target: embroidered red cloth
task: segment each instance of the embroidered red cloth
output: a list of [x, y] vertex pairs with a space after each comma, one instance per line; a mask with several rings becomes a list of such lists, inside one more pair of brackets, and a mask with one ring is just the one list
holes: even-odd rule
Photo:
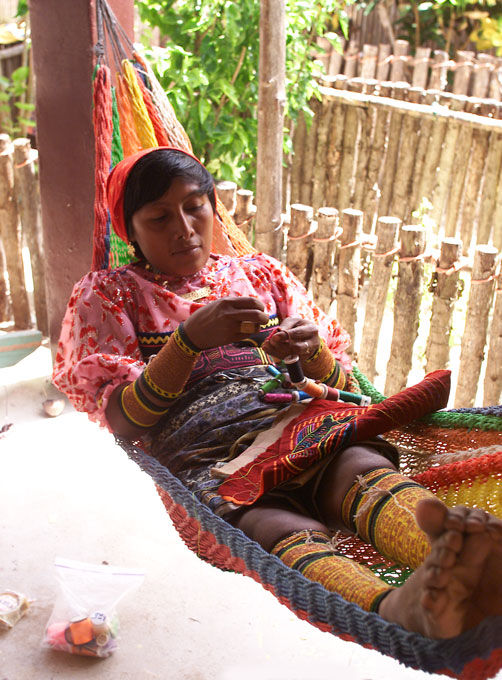
[[450, 371], [439, 370], [429, 374], [419, 383], [379, 403], [364, 407], [346, 403], [321, 400], [313, 400], [302, 414], [289, 423], [281, 437], [255, 459], [235, 472], [219, 486], [219, 493], [224, 499], [239, 505], [250, 505], [266, 492], [295, 476], [342, 447], [362, 441], [395, 429], [427, 414], [446, 407], [450, 389]]

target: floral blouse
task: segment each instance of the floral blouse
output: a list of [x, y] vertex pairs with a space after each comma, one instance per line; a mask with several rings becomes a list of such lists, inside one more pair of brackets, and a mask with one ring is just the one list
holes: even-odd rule
[[[109, 396], [119, 384], [135, 380], [144, 368], [149, 356], [157, 352], [180, 323], [200, 307], [216, 299], [228, 296], [251, 296], [259, 298], [264, 304], [272, 326], [289, 316], [303, 317], [314, 322], [325, 341], [344, 368], [350, 370], [350, 361], [344, 350], [350, 345], [350, 338], [341, 326], [319, 309], [300, 282], [281, 263], [264, 253], [237, 257], [212, 255], [208, 265], [194, 275], [176, 279], [153, 274], [140, 264], [127, 265], [116, 269], [90, 272], [75, 285], [65, 314], [53, 372], [53, 381], [57, 388], [66, 394], [76, 409], [87, 413], [91, 419], [108, 428], [105, 412]], [[208, 296], [198, 300], [190, 299], [190, 292], [209, 287]]]

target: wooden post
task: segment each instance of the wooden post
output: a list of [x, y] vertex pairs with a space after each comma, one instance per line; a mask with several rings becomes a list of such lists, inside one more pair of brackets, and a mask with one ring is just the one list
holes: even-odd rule
[[492, 133], [489, 135], [487, 153], [485, 159], [484, 177], [479, 205], [479, 216], [476, 240], [478, 244], [485, 244], [490, 243], [492, 235], [494, 211], [495, 211], [497, 186], [502, 164], [502, 134]]
[[312, 177], [312, 195], [310, 203], [315, 213], [321, 205], [325, 205], [325, 196], [326, 174], [328, 147], [328, 138], [331, 124], [334, 101], [323, 97], [321, 103], [320, 110], [317, 115], [319, 119], [317, 127], [317, 136], [315, 141], [314, 154], [314, 163]]
[[439, 369], [448, 367], [450, 350], [449, 343], [452, 327], [452, 317], [455, 303], [458, 298], [459, 288], [459, 273], [460, 269], [458, 265], [461, 256], [462, 246], [460, 239], [444, 238], [441, 244], [440, 255], [435, 275], [435, 281], [429, 335], [426, 348], [426, 373]]
[[247, 239], [251, 242], [253, 233], [253, 218], [256, 213], [256, 208], [253, 204], [253, 192], [249, 190], [239, 189], [236, 193], [236, 205], [234, 219], [236, 224], [244, 233]]
[[424, 265], [422, 257], [425, 251], [426, 241], [426, 233], [423, 227], [404, 225], [400, 231], [401, 246], [397, 288], [394, 303], [394, 325], [389, 360], [387, 365], [385, 387], [385, 393], [388, 397], [406, 388], [409, 373], [412, 367], [413, 347], [418, 335], [420, 308], [422, 294], [423, 274]]
[[290, 184], [290, 202], [294, 203], [300, 201], [301, 197], [301, 187], [302, 183], [306, 141], [307, 127], [305, 116], [303, 112], [299, 112], [293, 135], [293, 156], [291, 165]]
[[259, 87], [258, 120], [258, 144], [256, 190], [257, 213], [255, 231], [255, 244], [257, 249], [278, 256], [279, 228], [282, 222], [282, 179], [283, 129], [285, 101], [285, 0], [261, 0], [260, 8]]
[[396, 40], [394, 44], [394, 53], [392, 59], [391, 65], [390, 80], [394, 82], [409, 82], [409, 81], [406, 75], [406, 67], [409, 60], [409, 50], [410, 46], [408, 41], [404, 40]]
[[[385, 156], [385, 151], [390, 113], [383, 107], [379, 107], [376, 112], [374, 131], [368, 164], [363, 197], [363, 204], [364, 220], [363, 229], [365, 233], [371, 233], [373, 230], [374, 222], [377, 212], [381, 191], [381, 179], [383, 163]], [[380, 84], [380, 94], [384, 97], [391, 97], [393, 92], [393, 85], [390, 81]], [[375, 108], [374, 105], [369, 105]]]
[[309, 263], [313, 231], [312, 229], [313, 209], [309, 206], [294, 203], [291, 207], [291, 220], [287, 235], [287, 252], [286, 263], [288, 267], [303, 284], [308, 288], [309, 278], [308, 267]]
[[[470, 160], [465, 183], [465, 190], [463, 198], [462, 211], [460, 223], [460, 234], [463, 245], [463, 252], [468, 253], [470, 249], [478, 202], [479, 192], [483, 174], [489, 136], [489, 132], [478, 128], [473, 131], [472, 145], [470, 156]], [[478, 113], [484, 105], [482, 100], [477, 100], [470, 98], [467, 104], [467, 111], [471, 113]]]
[[[352, 202], [355, 208], [363, 210], [363, 206], [365, 198], [364, 189], [365, 189], [371, 151], [375, 128], [375, 124], [377, 115], [376, 107], [369, 105], [359, 112], [359, 117], [360, 129], [357, 145], [355, 178], [354, 185], [353, 198]], [[366, 81], [366, 92], [371, 95], [377, 86], [377, 81], [372, 79]], [[372, 223], [368, 220], [363, 220], [363, 229], [371, 231]]]
[[489, 91], [490, 78], [495, 66], [496, 59], [491, 55], [482, 53], [476, 55], [476, 68], [473, 79], [472, 96], [479, 98], [486, 98], [490, 96]]
[[[432, 127], [425, 155], [418, 194], [418, 204], [426, 197], [432, 203], [433, 194], [442, 148], [447, 126], [447, 121], [443, 118], [438, 118], [433, 121]], [[440, 96], [445, 97], [445, 92]]]
[[391, 47], [389, 44], [380, 44], [379, 47], [378, 57], [378, 61], [376, 73], [376, 79], [380, 82], [385, 82], [389, 80]]
[[461, 346], [461, 352], [457, 386], [455, 396], [455, 407], [474, 407], [485, 349], [489, 314], [495, 285], [494, 277], [496, 265], [497, 250], [493, 247], [488, 245], [477, 245], [475, 252], [470, 291], [467, 309], [465, 326]]
[[412, 87], [425, 89], [427, 87], [431, 50], [429, 47], [417, 47], [413, 63], [413, 68]]
[[[408, 211], [409, 191], [414, 165], [415, 157], [419, 144], [419, 140], [420, 120], [410, 115], [405, 114], [403, 118], [401, 132], [401, 142], [399, 146], [397, 164], [395, 174], [395, 180], [392, 189], [392, 195], [389, 214], [404, 220]], [[422, 88], [410, 88], [407, 94], [407, 100], [419, 104], [423, 94]]]
[[15, 188], [22, 228], [30, 254], [30, 258], [34, 290], [34, 304], [37, 327], [45, 337], [49, 335], [48, 317], [46, 295], [45, 270], [45, 263], [40, 208], [38, 181], [34, 165], [38, 157], [38, 152], [32, 149], [30, 140], [25, 138], [19, 138], [13, 141], [14, 152]]
[[[339, 101], [335, 101], [332, 115], [331, 128], [328, 140], [327, 169], [327, 183], [325, 195], [325, 204], [331, 207], [338, 206], [338, 196], [342, 149], [344, 134], [345, 105]], [[336, 89], [346, 89], [348, 82], [347, 76], [341, 75], [336, 79], [335, 86]]]
[[362, 57], [362, 61], [360, 77], [364, 79], [374, 79], [376, 74], [378, 53], [378, 45], [373, 45], [365, 44], [363, 47]]
[[459, 50], [456, 55], [457, 59], [457, 63], [455, 71], [452, 90], [453, 94], [469, 95], [470, 91], [470, 82], [471, 76], [474, 66], [474, 52], [470, 51], [465, 51]]
[[376, 360], [381, 327], [385, 309], [386, 301], [393, 263], [395, 259], [398, 230], [401, 222], [398, 218], [390, 217], [379, 217], [376, 226], [376, 234], [377, 238], [367, 296], [364, 323], [358, 362], [359, 368], [373, 382], [376, 372]]
[[6, 266], [9, 278], [10, 291], [15, 327], [20, 330], [26, 330], [32, 326], [28, 297], [25, 284], [22, 256], [22, 240], [14, 186], [13, 147], [8, 134], [0, 134], [0, 234], [5, 252]]
[[317, 132], [322, 104], [317, 98], [313, 98], [308, 104], [313, 114], [312, 118], [308, 122], [304, 148], [302, 174], [302, 180], [300, 190], [301, 203], [307, 205], [311, 205], [313, 176], [317, 145]]
[[357, 63], [359, 54], [359, 50], [358, 46], [357, 41], [351, 40], [345, 54], [344, 73], [349, 79], [357, 76]]
[[457, 227], [458, 225], [461, 205], [463, 197], [467, 191], [466, 178], [471, 155], [471, 150], [473, 135], [473, 128], [469, 125], [462, 125], [456, 143], [454, 159], [450, 174], [450, 191], [446, 209], [444, 234], [451, 236], [456, 236], [458, 231]]
[[492, 320], [490, 328], [489, 342], [484, 383], [483, 398], [483, 406], [500, 405], [502, 396], [502, 363], [501, 359], [502, 355], [502, 274], [499, 274], [495, 296], [495, 301]]
[[10, 305], [7, 288], [7, 281], [6, 277], [7, 273], [6, 268], [6, 264], [4, 250], [0, 239], [0, 323], [4, 323], [10, 321], [9, 309]]
[[[423, 196], [420, 192], [424, 170], [426, 156], [431, 140], [432, 129], [435, 122], [429, 118], [422, 118], [420, 121], [420, 132], [417, 150], [415, 156], [415, 162], [413, 172], [413, 179], [410, 193], [408, 214], [411, 218], [411, 222], [414, 223], [414, 219], [410, 215], [420, 207]], [[439, 94], [437, 91], [429, 90], [424, 92], [422, 104], [431, 105]]]
[[501, 83], [502, 79], [502, 59], [496, 58], [496, 63], [492, 72], [489, 85], [489, 89], [488, 96], [496, 100], [501, 100], [502, 96], [502, 87]]
[[342, 214], [342, 229], [341, 242], [338, 261], [338, 275], [336, 317], [352, 338], [352, 343], [348, 350], [348, 354], [352, 355], [354, 351], [354, 339], [357, 314], [357, 307], [359, 292], [359, 277], [361, 257], [361, 249], [360, 240], [362, 232], [362, 224], [363, 214], [360, 210], [345, 209]]
[[[403, 117], [403, 111], [393, 110], [390, 115], [388, 134], [387, 149], [385, 157], [385, 162], [381, 187], [381, 195], [378, 208], [379, 215], [388, 215], [391, 202], [393, 188], [396, 177], [396, 168], [400, 142], [401, 138], [401, 128]], [[394, 84], [394, 99], [401, 100], [405, 99], [408, 91], [409, 87], [406, 83], [398, 82]]]
[[312, 294], [318, 305], [328, 314], [334, 297], [334, 270], [335, 266], [336, 234], [340, 215], [336, 209], [328, 207], [321, 207], [317, 213], [317, 230], [313, 239], [313, 259], [311, 284], [312, 288]]
[[236, 198], [237, 184], [232, 181], [222, 181], [217, 183], [216, 189], [218, 196], [222, 202], [224, 206], [230, 214], [230, 215], [234, 215], [235, 210], [236, 206]]
[[[450, 185], [451, 174], [461, 126], [459, 120], [449, 120], [447, 124], [442, 151], [440, 157], [439, 166], [437, 174], [437, 180], [432, 200], [433, 206], [431, 217], [436, 224], [438, 229], [441, 227], [446, 202]], [[459, 96], [449, 98], [451, 110], [458, 111], [464, 110], [467, 98]], [[446, 233], [446, 236], [454, 236], [455, 232], [451, 233]]]
[[447, 51], [435, 50], [431, 67], [431, 73], [429, 83], [429, 89], [441, 91], [446, 90], [449, 60]]
[[335, 76], [341, 74], [343, 61], [343, 52], [346, 42], [345, 38], [341, 38], [338, 36], [341, 46], [342, 52], [338, 52], [336, 49], [332, 49], [330, 54], [330, 58], [328, 68], [328, 75]]
[[[337, 203], [335, 207], [341, 212], [351, 206], [351, 198], [355, 179], [354, 174], [355, 166], [356, 146], [359, 134], [361, 114], [356, 107], [348, 105], [345, 110], [344, 132], [342, 146], [342, 153], [338, 197]], [[362, 92], [363, 86], [361, 79], [353, 79], [349, 84], [349, 91]]]
[[493, 220], [493, 245], [499, 252], [502, 251], [502, 170], [499, 175], [496, 193], [496, 198], [494, 215]]

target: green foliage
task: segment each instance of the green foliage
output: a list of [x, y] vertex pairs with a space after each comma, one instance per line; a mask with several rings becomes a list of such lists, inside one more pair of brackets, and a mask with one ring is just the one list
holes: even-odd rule
[[0, 127], [1, 131], [13, 136], [23, 133], [25, 128], [34, 126], [34, 122], [29, 115], [34, 111], [34, 104], [28, 103], [22, 101], [27, 90], [29, 70], [27, 66], [22, 66], [15, 69], [9, 78], [0, 75]]
[[[142, 22], [160, 30], [162, 47], [150, 47], [151, 35], [147, 30], [142, 37], [145, 52], [169, 98], [181, 123], [188, 132], [196, 153], [217, 178], [237, 181], [241, 187], [252, 188], [256, 171], [259, 35], [260, 1], [254, 0], [136, 0]], [[311, 58], [316, 36], [339, 27], [346, 29], [347, 22], [342, 10], [345, 0], [319, 0], [315, 3], [305, 0], [287, 0], [287, 115], [295, 119], [300, 110], [308, 110], [308, 100], [318, 91], [312, 75], [321, 68]]]

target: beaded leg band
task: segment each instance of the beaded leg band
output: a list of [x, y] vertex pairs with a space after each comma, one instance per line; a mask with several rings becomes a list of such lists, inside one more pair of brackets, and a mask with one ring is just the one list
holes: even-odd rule
[[367, 568], [337, 553], [330, 536], [320, 531], [307, 530], [290, 535], [283, 539], [273, 548], [272, 553], [278, 557], [288, 566], [297, 570], [310, 580], [318, 582], [328, 590], [339, 594], [346, 600], [356, 604], [366, 611], [377, 611], [381, 601], [392, 589], [382, 581]]
[[356, 533], [362, 540], [371, 544], [385, 557], [413, 568], [419, 567], [431, 549], [425, 533], [416, 525], [415, 510], [419, 501], [423, 499], [433, 497], [432, 493], [408, 478], [386, 468], [372, 470], [357, 479], [346, 494], [342, 506], [342, 518], [345, 525]]
[[343, 390], [346, 384], [345, 374], [327, 346], [322, 338], [318, 349], [310, 358], [302, 360], [302, 365], [305, 375], [319, 382], [322, 382], [334, 388]]
[[122, 390], [119, 403], [123, 414], [127, 420], [136, 426], [147, 428], [152, 427], [167, 411], [170, 403], [180, 395], [189, 377], [200, 352], [190, 341], [184, 331], [181, 323], [171, 336], [168, 342], [154, 359], [152, 359], [141, 375], [132, 383]]

